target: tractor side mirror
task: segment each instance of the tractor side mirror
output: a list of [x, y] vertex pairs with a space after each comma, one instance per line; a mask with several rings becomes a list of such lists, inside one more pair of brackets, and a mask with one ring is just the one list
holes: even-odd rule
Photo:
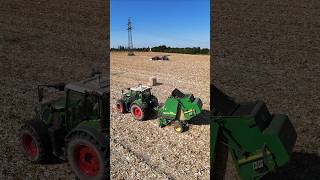
[[40, 103], [43, 99], [44, 95], [43, 95], [44, 93], [44, 89], [42, 87], [38, 87], [38, 95], [39, 101]]
[[58, 83], [60, 84], [56, 84], [56, 89], [58, 89], [60, 91], [64, 91], [65, 87], [65, 83]]

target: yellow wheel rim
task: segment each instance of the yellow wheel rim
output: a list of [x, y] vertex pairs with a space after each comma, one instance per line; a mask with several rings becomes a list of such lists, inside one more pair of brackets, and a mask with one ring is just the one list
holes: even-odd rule
[[179, 127], [178, 126], [175, 130], [178, 132], [181, 132], [181, 128]]

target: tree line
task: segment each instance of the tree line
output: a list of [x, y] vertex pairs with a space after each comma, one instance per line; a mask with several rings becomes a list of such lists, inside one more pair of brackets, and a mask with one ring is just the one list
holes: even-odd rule
[[[124, 46], [118, 46], [118, 48], [112, 48], [109, 50], [114, 51], [128, 51], [128, 48]], [[149, 47], [145, 47], [143, 48], [133, 48], [133, 51], [147, 52], [151, 50], [150, 49]]]
[[[180, 48], [167, 46], [165, 45], [159, 45], [161, 46], [152, 47], [151, 50], [153, 52], [159, 52], [174, 53], [191, 54], [209, 54], [209, 50], [208, 48], [192, 47]], [[119, 48], [111, 48], [111, 51], [128, 51], [127, 47], [121, 46], [117, 47]], [[150, 51], [150, 47], [146, 47], [142, 48], [134, 48], [133, 51], [147, 52]]]
[[157, 52], [161, 52], [174, 53], [191, 54], [209, 54], [209, 50], [208, 48], [192, 47], [181, 48], [171, 47], [163, 45], [155, 47], [154, 48], [153, 46], [152, 51]]

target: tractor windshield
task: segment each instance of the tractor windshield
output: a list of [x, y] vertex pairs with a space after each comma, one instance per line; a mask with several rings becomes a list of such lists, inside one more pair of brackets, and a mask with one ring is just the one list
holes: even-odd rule
[[84, 94], [74, 91], [70, 91], [68, 95], [68, 106], [70, 107], [74, 107], [78, 105], [81, 101], [82, 100], [84, 99]]
[[67, 102], [68, 102], [68, 112], [69, 110], [71, 116], [70, 119], [72, 126], [76, 125], [82, 121], [92, 119], [97, 119], [100, 117], [99, 102], [99, 97], [95, 95], [80, 93], [75, 91], [69, 90]]
[[151, 95], [151, 91], [152, 90], [148, 89], [144, 91], [143, 94], [144, 97], [149, 97]]

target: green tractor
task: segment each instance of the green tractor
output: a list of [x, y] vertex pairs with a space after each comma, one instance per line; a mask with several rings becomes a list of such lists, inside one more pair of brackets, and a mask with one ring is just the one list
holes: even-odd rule
[[153, 110], [155, 110], [158, 106], [158, 101], [156, 97], [151, 93], [151, 87], [142, 85], [140, 83], [140, 85], [136, 87], [123, 89], [121, 99], [118, 99], [116, 103], [116, 107], [118, 112], [122, 113], [131, 112], [135, 119], [140, 121], [144, 120], [150, 116]]
[[[109, 146], [107, 142], [107, 125], [109, 118], [109, 86], [108, 79], [95, 75], [82, 81], [68, 84], [42, 85], [38, 85], [38, 104], [36, 108], [36, 118], [25, 122], [19, 131], [19, 137], [23, 152], [29, 160], [35, 163], [44, 163], [53, 157], [68, 161], [73, 171], [79, 179], [98, 180], [107, 179], [107, 165], [108, 161], [107, 152], [109, 152]], [[44, 96], [44, 92], [50, 92], [50, 96]]]
[[191, 94], [185, 94], [180, 91], [181, 90], [175, 89], [174, 89], [171, 94], [167, 99], [162, 107], [160, 108], [158, 113], [159, 117], [159, 125], [160, 127], [164, 127], [170, 124], [174, 124], [174, 128], [176, 132], [181, 133], [187, 130], [187, 121], [191, 120], [194, 117], [201, 113], [202, 103], [201, 99], [197, 97], [196, 98]]
[[210, 162], [211, 170], [210, 174], [212, 179], [220, 180], [224, 179], [229, 151], [235, 165], [240, 178], [244, 180], [255, 180], [260, 179], [270, 172], [272, 172], [288, 163], [296, 141], [297, 135], [294, 127], [287, 116], [282, 114], [270, 114], [265, 103], [261, 101], [246, 102], [238, 103], [224, 93], [213, 85], [211, 85], [212, 111], [212, 118], [210, 126]]

